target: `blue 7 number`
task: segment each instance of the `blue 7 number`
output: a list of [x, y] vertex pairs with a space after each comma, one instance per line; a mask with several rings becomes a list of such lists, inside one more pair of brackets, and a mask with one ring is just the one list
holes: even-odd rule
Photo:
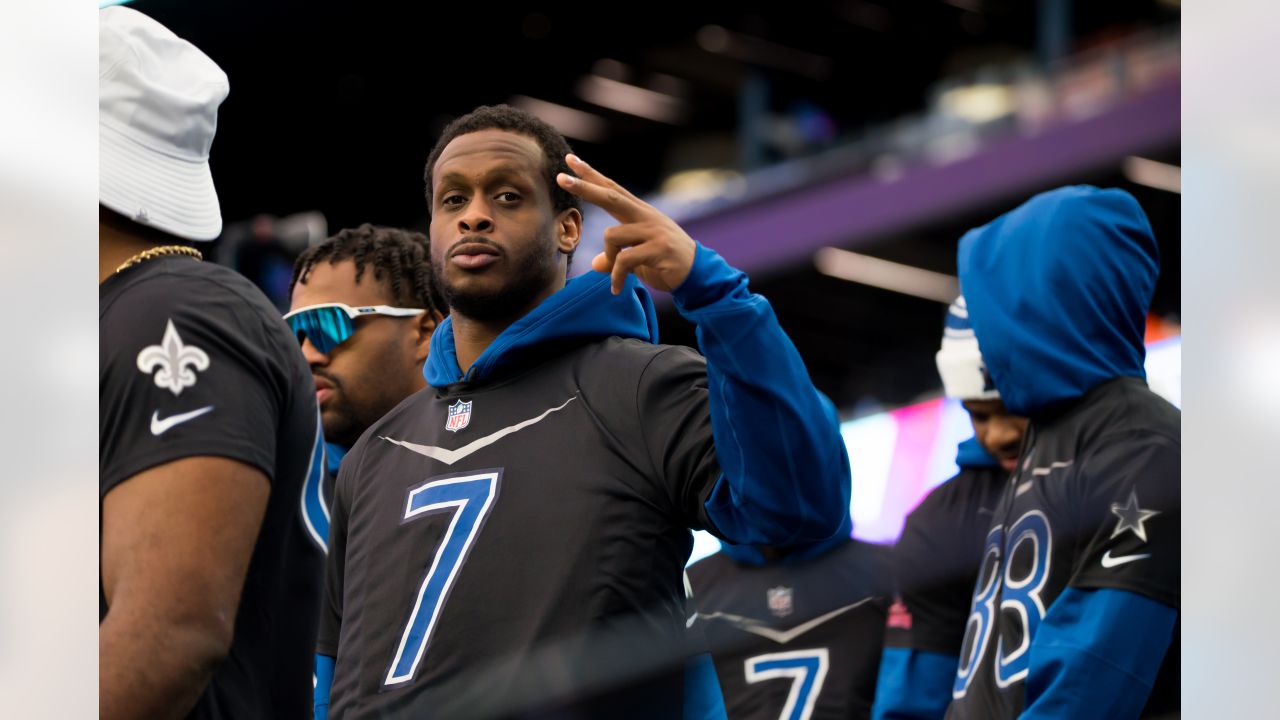
[[748, 658], [744, 663], [747, 684], [778, 678], [790, 678], [793, 684], [778, 720], [809, 720], [828, 671], [829, 655], [827, 648], [766, 654]]
[[453, 512], [452, 518], [418, 590], [413, 608], [384, 681], [384, 686], [403, 684], [413, 679], [427, 647], [443, 606], [458, 574], [498, 495], [501, 473], [499, 469], [429, 480], [409, 490], [404, 517], [406, 522], [434, 513]]

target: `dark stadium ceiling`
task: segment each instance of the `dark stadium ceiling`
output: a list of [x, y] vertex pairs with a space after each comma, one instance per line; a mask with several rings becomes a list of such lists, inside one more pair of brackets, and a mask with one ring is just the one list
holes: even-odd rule
[[[459, 3], [138, 0], [132, 4], [198, 45], [227, 71], [233, 89], [221, 112], [211, 160], [228, 222], [265, 214], [323, 211], [332, 229], [367, 222], [425, 228], [421, 172], [435, 137], [448, 121], [480, 104], [517, 101], [561, 105], [581, 126], [572, 142], [583, 158], [640, 194], [651, 192], [675, 169], [738, 163], [739, 110], [747, 87], [770, 113], [815, 116], [832, 142], [924, 108], [930, 88], [938, 79], [990, 63], [1037, 57], [1037, 4], [1070, 8], [1070, 42], [1076, 50], [1137, 29], [1168, 26], [1178, 20], [1177, 2], [1142, 0], [1122, 3], [1013, 0], [958, 0], [694, 3], [659, 0], [635, 4], [567, 2]], [[819, 384], [845, 409], [870, 398], [889, 405], [906, 402], [939, 386], [932, 365], [943, 309], [939, 304], [827, 278], [807, 268], [755, 274], [755, 287], [771, 298]], [[1131, 188], [1148, 209], [1165, 253], [1165, 273], [1156, 302], [1162, 314], [1178, 313], [1179, 196], [1128, 184], [1117, 169], [1075, 179]], [[985, 208], [918, 232], [859, 249], [943, 272], [954, 272], [954, 243], [962, 231], [1008, 207]], [[663, 319], [665, 340], [691, 342], [692, 336], [672, 318]], [[654, 93], [637, 116], [630, 87]], [[1177, 163], [1176, 145], [1162, 157]]]

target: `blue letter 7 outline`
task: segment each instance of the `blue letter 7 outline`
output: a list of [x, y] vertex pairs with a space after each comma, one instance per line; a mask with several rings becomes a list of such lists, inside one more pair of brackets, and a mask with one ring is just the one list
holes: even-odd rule
[[780, 716], [779, 720], [807, 720], [811, 717], [815, 703], [823, 685], [829, 664], [829, 654], [827, 648], [783, 652], [760, 655], [749, 658], [744, 663], [747, 683], [753, 683], [776, 678], [791, 678], [792, 686]]
[[437, 479], [430, 479], [409, 490], [404, 517], [405, 522], [436, 512], [453, 511], [449, 526], [434, 554], [431, 565], [419, 587], [415, 603], [384, 681], [385, 686], [399, 685], [413, 679], [435, 628], [441, 611], [456, 578], [498, 495], [501, 470], [487, 470]]

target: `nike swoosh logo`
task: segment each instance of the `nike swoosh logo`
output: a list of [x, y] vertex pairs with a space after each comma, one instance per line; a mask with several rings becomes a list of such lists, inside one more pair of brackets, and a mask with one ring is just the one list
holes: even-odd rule
[[1113, 557], [1109, 549], [1101, 559], [1101, 563], [1104, 568], [1110, 568], [1138, 560], [1151, 557], [1150, 553], [1144, 554], [1139, 554], [1123, 556], [1117, 556]]
[[451, 450], [438, 447], [407, 442], [383, 436], [378, 438], [446, 464], [451, 465], [511, 434], [538, 423], [553, 413], [562, 409], [577, 398], [576, 394], [561, 405], [547, 410], [535, 417], [501, 429], [457, 449]]
[[844, 613], [871, 601], [874, 597], [866, 597], [861, 600], [834, 610], [828, 613], [784, 631], [773, 629], [754, 619], [728, 613], [717, 612], [708, 614], [697, 613], [696, 617], [701, 620], [723, 619], [741, 630], [775, 641], [780, 644], [784, 644]]
[[167, 418], [161, 419], [158, 414], [158, 410], [153, 412], [150, 423], [150, 431], [155, 436], [159, 436], [175, 426], [189, 421], [212, 411], [215, 407], [211, 405], [196, 410], [171, 416]]

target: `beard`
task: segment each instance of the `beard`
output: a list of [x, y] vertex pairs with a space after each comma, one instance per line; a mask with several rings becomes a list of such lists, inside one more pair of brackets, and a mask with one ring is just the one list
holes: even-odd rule
[[368, 426], [366, 420], [357, 409], [353, 408], [339, 380], [331, 375], [325, 375], [335, 389], [321, 410], [321, 417], [325, 441], [344, 447], [350, 448]]
[[530, 310], [535, 300], [553, 284], [561, 271], [558, 262], [558, 253], [551, 230], [543, 231], [520, 255], [506, 255], [504, 259], [508, 260], [511, 275], [505, 284], [495, 289], [484, 289], [460, 287], [449, 280], [445, 271], [446, 259], [444, 263], [431, 263], [434, 279], [450, 310], [471, 319], [482, 322], [513, 321]]
[[388, 413], [402, 400], [413, 392], [412, 388], [392, 384], [391, 379], [405, 377], [398, 365], [389, 365], [384, 372], [352, 378], [354, 387], [358, 388], [364, 393], [354, 397], [348, 394], [342, 381], [336, 376], [326, 373], [317, 373], [329, 381], [335, 390], [321, 409], [321, 419], [325, 441], [350, 449], [366, 430]]

